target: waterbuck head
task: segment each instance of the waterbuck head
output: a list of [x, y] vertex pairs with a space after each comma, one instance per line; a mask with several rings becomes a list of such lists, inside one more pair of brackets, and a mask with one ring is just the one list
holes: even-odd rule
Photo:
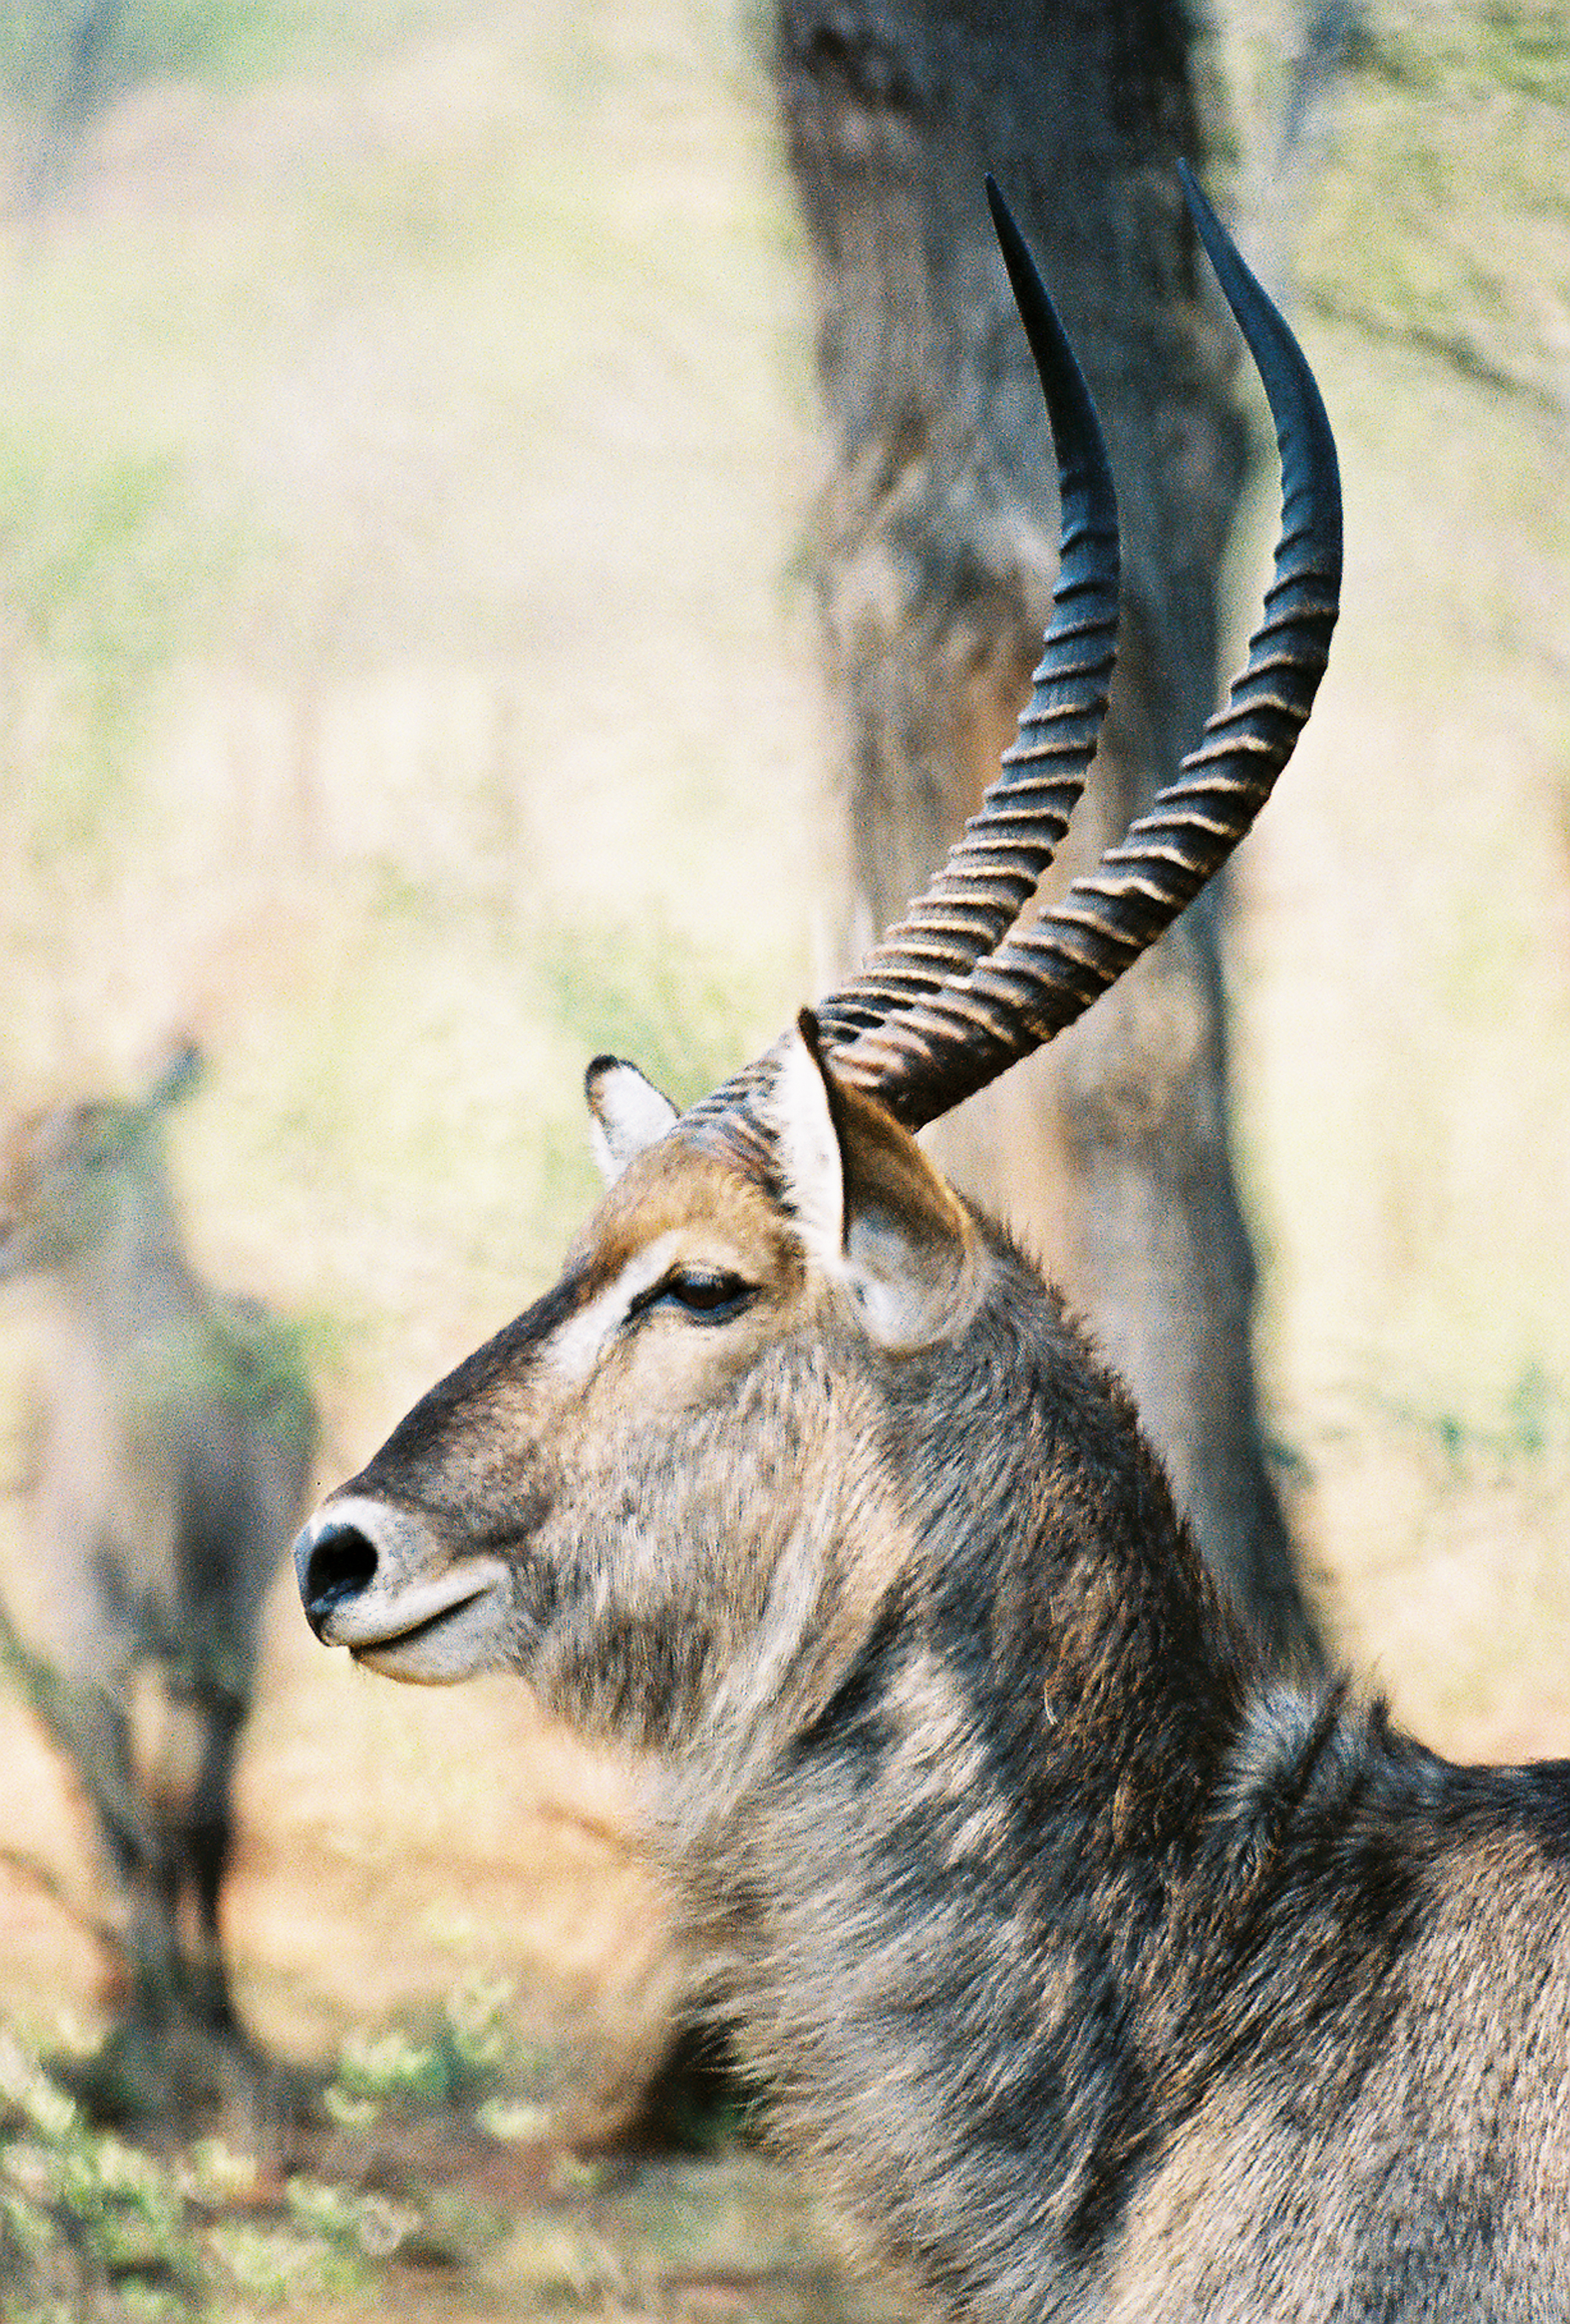
[[129, 1101], [89, 1100], [48, 1107], [18, 1115], [0, 1134], [0, 1279], [42, 1273], [75, 1276], [94, 1270], [111, 1248], [129, 1243], [171, 1245], [176, 1234], [163, 1149], [162, 1115], [199, 1078], [201, 1062], [194, 1048], [183, 1046], [162, 1069], [142, 1099]]
[[1005, 1365], [1010, 1305], [1043, 1296], [1039, 1283], [929, 1167], [912, 1134], [1067, 1026], [1141, 954], [1214, 874], [1254, 819], [1307, 717], [1334, 626], [1340, 566], [1340, 507], [1334, 447], [1318, 392], [1293, 338], [1190, 182], [1195, 221], [1264, 380], [1282, 454], [1285, 515], [1264, 619], [1225, 707], [1152, 807], [1053, 910], [1021, 921], [1084, 782], [1107, 696], [1118, 613], [1117, 514], [1099, 428], [1075, 360], [1007, 208], [989, 188], [1002, 252], [1046, 394], [1060, 474], [1060, 571], [1035, 691], [996, 781], [939, 875], [849, 982], [725, 1086], [681, 1115], [628, 1064], [601, 1057], [588, 1070], [596, 1150], [611, 1184], [551, 1291], [422, 1398], [365, 1469], [326, 1502], [296, 1548], [302, 1600], [318, 1636], [389, 1675], [431, 1683], [507, 1665], [586, 1730], [663, 1745], [813, 1715], [896, 1583], [937, 1494], [962, 1529], [967, 1458], [978, 1499], [1026, 1487], [981, 1437]]

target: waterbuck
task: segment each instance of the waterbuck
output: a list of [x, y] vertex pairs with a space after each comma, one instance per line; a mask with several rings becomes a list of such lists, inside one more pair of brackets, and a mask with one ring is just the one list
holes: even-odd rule
[[127, 1903], [129, 1992], [120, 2060], [127, 2104], [165, 2095], [170, 2053], [189, 2032], [240, 2045], [218, 1934], [218, 1904], [231, 1840], [230, 1776], [253, 1683], [262, 1602], [305, 1507], [316, 1430], [311, 1396], [290, 1334], [252, 1302], [219, 1296], [197, 1276], [182, 1246], [163, 1154], [162, 1112], [196, 1076], [195, 1054], [184, 1051], [140, 1102], [79, 1102], [23, 1116], [0, 1139], [0, 1277], [47, 1277], [57, 1334], [32, 1517], [38, 1609], [25, 1641], [1, 1618], [7, 1660], [81, 1777]]
[[1142, 951], [1224, 861], [1288, 759], [1324, 665], [1337, 602], [1342, 530], [1334, 448], [1316, 388], [1291, 337], [1194, 192], [1197, 226], [1264, 379], [1282, 452], [1285, 514], [1265, 618], [1224, 708], [1156, 806], [1057, 907], [1016, 926], [1078, 788], [1104, 696], [1116, 604], [1116, 521], [1094, 415], [1006, 212], [998, 227], [1052, 415], [1063, 500], [1060, 585], [1034, 696], [999, 780], [945, 870], [849, 984], [716, 1094], [680, 1115], [627, 1064], [596, 1059], [587, 1086], [610, 1186], [549, 1294], [429, 1392], [300, 1536], [296, 1563], [311, 1625], [372, 1670], [425, 1683], [510, 1667], [583, 1734], [620, 1742], [642, 1771], [647, 1817], [780, 2132], [928, 2312], [957, 2319], [1529, 2319], [1569, 2314], [1570, 1768], [1455, 1768], [1332, 1686], [1276, 1674], [1209, 1583], [1129, 1405], [1030, 1263], [933, 1171], [911, 1133], [1069, 1022]]

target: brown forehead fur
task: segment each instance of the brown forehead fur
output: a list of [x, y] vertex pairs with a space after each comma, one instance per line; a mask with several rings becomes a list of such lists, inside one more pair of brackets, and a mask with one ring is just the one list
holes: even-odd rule
[[[695, 1259], [741, 1258], [762, 1277], [784, 1284], [804, 1274], [803, 1250], [779, 1195], [744, 1166], [677, 1131], [635, 1157], [602, 1200], [568, 1253], [568, 1269], [582, 1268], [588, 1296], [609, 1282], [636, 1254], [672, 1231], [693, 1236], [687, 1255]], [[917, 1240], [974, 1242], [974, 1226], [967, 1211], [907, 1130], [880, 1104], [859, 1090], [833, 1079], [827, 1084], [847, 1172], [846, 1207], [891, 1214]]]
[[776, 1200], [756, 1180], [679, 1134], [672, 1134], [636, 1157], [615, 1182], [575, 1240], [568, 1255], [568, 1268], [583, 1268], [591, 1291], [609, 1283], [631, 1259], [662, 1236], [674, 1231], [692, 1236], [691, 1258], [742, 1258], [762, 1277], [788, 1280], [804, 1272], [801, 1249]]

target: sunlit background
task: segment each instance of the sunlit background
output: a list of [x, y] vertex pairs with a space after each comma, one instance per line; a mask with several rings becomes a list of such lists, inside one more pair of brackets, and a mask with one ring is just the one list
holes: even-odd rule
[[[302, 1324], [328, 1416], [323, 1487], [361, 1462], [416, 1392], [541, 1288], [594, 1191], [579, 1093], [586, 1056], [614, 1048], [686, 1099], [762, 1044], [814, 989], [833, 862], [826, 731], [800, 542], [818, 455], [801, 252], [780, 155], [761, 15], [705, 0], [127, 0], [90, 114], [52, 113], [63, 8], [13, 0], [0, 22], [6, 143], [0, 165], [0, 1100], [139, 1088], [177, 1036], [202, 1044], [208, 1077], [171, 1125], [180, 1194], [201, 1266]], [[1295, 1522], [1331, 1637], [1431, 1743], [1473, 1757], [1570, 1749], [1565, 1543], [1570, 1507], [1570, 540], [1565, 486], [1570, 447], [1570, 32], [1549, 0], [1377, 0], [1294, 188], [1279, 272], [1343, 447], [1349, 573], [1331, 671], [1295, 763], [1240, 864], [1231, 965], [1240, 1159], [1264, 1267], [1261, 1362]], [[314, 1645], [281, 1578], [245, 1760], [228, 1932], [245, 2012], [270, 2046], [304, 2059], [470, 1992], [495, 1993], [543, 2052], [570, 2050], [575, 2105], [612, 2108], [659, 2048], [676, 1984], [659, 1898], [625, 1834], [616, 1780], [541, 1731], [522, 1691], [498, 1681], [432, 1695], [364, 1679]], [[102, 1985], [88, 1831], [76, 1795], [18, 1702], [0, 1695], [0, 1974], [6, 2019], [32, 2039], [91, 2038]], [[1224, 205], [1262, 224], [1289, 10], [1224, 7], [1210, 51]], [[0, 1305], [5, 1592], [29, 1604], [24, 1481], [34, 1304], [19, 1286]], [[1274, 472], [1263, 459], [1233, 587], [1241, 639], [1274, 521]]]

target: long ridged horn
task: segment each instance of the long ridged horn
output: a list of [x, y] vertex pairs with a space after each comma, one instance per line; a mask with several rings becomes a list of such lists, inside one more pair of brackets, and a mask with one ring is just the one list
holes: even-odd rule
[[909, 1003], [834, 1054], [835, 1071], [868, 1089], [911, 1128], [937, 1118], [1068, 1025], [1144, 951], [1212, 877], [1250, 827], [1290, 754], [1323, 673], [1337, 611], [1343, 549], [1339, 475], [1334, 440], [1318, 388], [1289, 327], [1244, 264], [1187, 168], [1180, 165], [1188, 208], [1261, 377], [1276, 426], [1283, 477], [1283, 517], [1263, 621], [1251, 640], [1247, 664], [1178, 774], [1091, 873], [1076, 880], [1058, 906], [960, 978]]
[[820, 1003], [816, 1014], [826, 1043], [842, 1043], [959, 975], [993, 950], [1030, 899], [1065, 833], [1091, 764], [1106, 706], [1116, 647], [1120, 556], [1115, 493], [1101, 428], [1076, 357], [1015, 220], [991, 175], [984, 180], [993, 224], [1043, 392], [1058, 467], [1060, 535], [1053, 612], [1017, 741], [1002, 754], [1002, 771], [931, 884], [843, 986]]
[[[1115, 651], [1119, 602], [1120, 551], [1115, 492], [1100, 424], [1076, 357], [1017, 224], [991, 175], [984, 181], [994, 226], [1043, 392], [1057, 463], [1060, 502], [1059, 562], [1051, 616], [1018, 739], [1002, 756], [1002, 771], [929, 887], [849, 979], [816, 1012], [826, 1047], [843, 1045], [967, 973], [996, 946], [1036, 890], [1082, 792], [1105, 711]], [[683, 1127], [721, 1141], [742, 1157], [766, 1168], [769, 1141], [750, 1111], [749, 1098], [764, 1078], [766, 1060], [759, 1058], [688, 1111]]]

